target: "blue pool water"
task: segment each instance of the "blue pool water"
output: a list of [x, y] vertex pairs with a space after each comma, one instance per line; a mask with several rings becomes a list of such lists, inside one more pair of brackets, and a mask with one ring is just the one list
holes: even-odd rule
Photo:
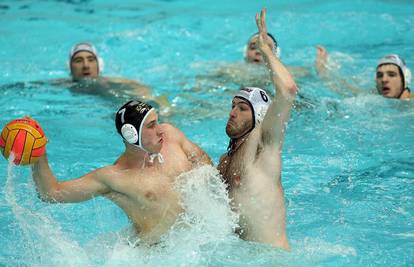
[[183, 202], [188, 211], [180, 220], [188, 223], [189, 229], [173, 228], [163, 246], [134, 248], [128, 245], [128, 221], [122, 211], [106, 199], [98, 198], [85, 203], [53, 205], [42, 203], [37, 197], [28, 167], [12, 167], [6, 160], [0, 160], [0, 265], [12, 266], [414, 266], [414, 102], [384, 99], [372, 92], [375, 65], [378, 58], [388, 53], [400, 53], [410, 67], [414, 69], [414, 4], [409, 0], [323, 1], [308, 0], [254, 1], [110, 1], [6, 1], [0, 3], [0, 127], [15, 118], [30, 115], [41, 123], [49, 139], [47, 148], [50, 164], [58, 178], [67, 179], [77, 177], [95, 168], [113, 163], [124, 147], [114, 129], [113, 112], [126, 99], [75, 93], [63, 88], [30, 82], [43, 81], [67, 77], [66, 60], [72, 43], [85, 40], [95, 43], [106, 63], [105, 75], [126, 77], [144, 82], [152, 87], [154, 94], [167, 96], [178, 112], [166, 119], [176, 125], [194, 142], [198, 144], [217, 162], [228, 142], [224, 129], [230, 106], [231, 93], [237, 89], [237, 84], [227, 80], [219, 82], [200, 78], [224, 63], [241, 63], [244, 42], [255, 31], [254, 14], [263, 6], [268, 7], [268, 29], [276, 36], [282, 48], [282, 60], [286, 65], [312, 67], [315, 56], [315, 45], [322, 44], [328, 49], [339, 73], [359, 86], [364, 92], [356, 96], [343, 96], [332, 91], [314, 75], [298, 79], [301, 95], [290, 120], [283, 152], [283, 183], [286, 197], [288, 233], [292, 248], [291, 252], [278, 251], [263, 245], [242, 241], [231, 233], [236, 219], [229, 209], [227, 196], [213, 169], [203, 168], [189, 175], [205, 178], [194, 184], [183, 182], [178, 188], [184, 195]]

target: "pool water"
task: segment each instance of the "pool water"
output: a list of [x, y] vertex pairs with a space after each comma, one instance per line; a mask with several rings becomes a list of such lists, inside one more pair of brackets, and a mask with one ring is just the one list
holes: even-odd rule
[[[176, 113], [160, 119], [174, 124], [210, 155], [216, 164], [229, 143], [224, 131], [233, 92], [238, 88], [238, 83], [227, 79], [219, 80], [207, 75], [223, 64], [242, 64], [243, 47], [248, 37], [256, 30], [254, 15], [263, 5], [268, 8], [268, 30], [276, 36], [282, 49], [282, 61], [289, 66], [303, 66], [310, 69], [311, 75], [297, 79], [301, 92], [289, 123], [284, 146], [282, 178], [286, 196], [288, 233], [291, 244], [291, 252], [276, 250], [265, 245], [239, 240], [232, 232], [237, 217], [229, 208], [227, 196], [214, 168], [200, 168], [181, 178], [177, 188], [183, 195], [183, 203], [188, 211], [178, 221], [189, 226], [184, 229], [176, 226], [164, 238], [163, 244], [155, 247], [133, 246], [128, 220], [119, 208], [102, 197], [83, 203], [50, 205], [37, 198], [29, 167], [14, 167], [5, 160], [0, 160], [0, 265], [11, 266], [408, 266], [414, 265], [414, 102], [386, 99], [373, 93], [375, 65], [378, 59], [387, 53], [398, 53], [405, 59], [409, 67], [414, 68], [414, 6], [411, 1], [357, 1], [319, 1], [309, 0], [287, 1], [121, 1], [7, 1], [0, 2], [0, 127], [15, 118], [30, 115], [41, 124], [49, 140], [47, 147], [49, 160], [55, 175], [61, 179], [76, 178], [94, 169], [113, 163], [123, 150], [123, 145], [114, 128], [114, 113], [125, 98], [77, 93], [61, 87], [34, 82], [68, 77], [66, 62], [71, 44], [81, 41], [93, 41], [105, 62], [104, 75], [138, 80], [151, 86], [154, 94], [167, 96]], [[312, 68], [318, 43], [324, 45], [328, 50], [339, 74], [362, 89], [362, 93], [354, 96], [335, 93], [318, 78]]]

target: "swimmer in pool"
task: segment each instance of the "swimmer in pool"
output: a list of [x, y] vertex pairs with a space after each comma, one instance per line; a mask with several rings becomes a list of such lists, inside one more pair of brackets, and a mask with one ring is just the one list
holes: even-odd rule
[[100, 95], [103, 96], [112, 96], [124, 98], [138, 97], [143, 100], [154, 102], [162, 108], [160, 111], [162, 115], [168, 115], [170, 111], [170, 105], [166, 97], [156, 97], [152, 95], [149, 87], [136, 81], [126, 79], [117, 77], [106, 77], [101, 75], [104, 69], [104, 60], [100, 57], [95, 45], [85, 42], [76, 44], [70, 50], [68, 61], [68, 66], [70, 70], [71, 79], [59, 79], [48, 82], [55, 86], [63, 86], [69, 88], [72, 92]]
[[289, 248], [288, 240], [286, 232], [286, 216], [283, 187], [281, 181], [281, 154], [286, 126], [297, 91], [297, 86], [292, 76], [287, 69], [275, 55], [273, 51], [266, 41], [268, 35], [265, 20], [267, 9], [263, 9], [260, 14], [256, 14], [256, 21], [259, 32], [256, 45], [262, 55], [265, 65], [268, 69], [274, 86], [275, 96], [272, 100], [263, 89], [252, 87], [244, 87], [233, 97], [232, 106], [226, 128], [226, 132], [230, 139], [227, 153], [222, 156], [218, 165], [218, 169], [228, 186], [232, 206], [240, 215], [238, 234], [245, 240], [260, 242], [285, 249]]
[[411, 72], [403, 60], [398, 55], [392, 54], [393, 55], [388, 55], [380, 59], [377, 66], [376, 71], [376, 88], [379, 94], [385, 97], [390, 98], [405, 99], [414, 98], [414, 94], [410, 91], [411, 77]]
[[178, 129], [168, 123], [158, 124], [158, 113], [152, 106], [143, 102], [133, 100], [128, 102], [121, 107], [116, 114], [115, 125], [125, 144], [125, 150], [113, 164], [92, 171], [76, 179], [62, 181], [58, 181], [49, 166], [46, 154], [40, 158], [38, 162], [32, 165], [32, 173], [40, 198], [44, 201], [52, 203], [70, 203], [86, 201], [98, 196], [106, 197], [122, 208], [133, 225], [139, 239], [148, 244], [153, 244], [159, 241], [160, 237], [169, 230], [183, 210], [180, 204], [180, 196], [174, 189], [175, 180], [179, 175], [203, 164], [211, 164], [211, 160], [201, 148], [194, 144]]
[[[218, 67], [211, 71], [207, 71], [205, 74], [197, 75], [198, 81], [194, 89], [196, 90], [204, 86], [213, 86], [221, 88], [234, 84], [238, 86], [253, 86], [271, 90], [272, 82], [269, 78], [266, 66], [264, 66], [264, 61], [260, 52], [256, 47], [258, 33], [255, 33], [249, 37], [243, 50], [243, 54], [244, 62], [232, 63], [217, 63]], [[312, 67], [298, 66], [287, 66], [289, 72], [293, 75], [295, 79], [310, 77], [313, 72]], [[281, 49], [274, 35], [267, 33], [266, 39], [266, 43], [272, 50], [272, 51], [277, 58], [281, 58]], [[321, 61], [320, 56], [317, 52], [315, 62]], [[216, 81], [216, 84], [212, 83], [211, 81]], [[197, 67], [197, 64], [193, 65]]]
[[[414, 94], [410, 90], [411, 80], [412, 76], [410, 70], [402, 58], [398, 55], [394, 54], [390, 54], [385, 56], [378, 61], [376, 69], [375, 79], [377, 92], [381, 95], [387, 98], [405, 99], [414, 98]], [[355, 95], [364, 91], [352, 85], [344, 79], [336, 77], [335, 73], [332, 73], [328, 65], [328, 54], [327, 49], [321, 46], [318, 48], [320, 55], [321, 53], [320, 60], [316, 65], [318, 72], [330, 85], [336, 85], [329, 81], [335, 80], [339, 81], [341, 89], [345, 88]], [[340, 92], [336, 86], [330, 86], [334, 91]]]
[[93, 45], [89, 43], [79, 43], [72, 47], [69, 56], [69, 64], [72, 80], [78, 86], [71, 86], [75, 89], [83, 89], [87, 92], [96, 87], [101, 91], [105, 89], [107, 90], [115, 87], [124, 91], [130, 91], [144, 99], [150, 98], [150, 89], [138, 82], [122, 78], [104, 77], [101, 74], [104, 67], [104, 62]]

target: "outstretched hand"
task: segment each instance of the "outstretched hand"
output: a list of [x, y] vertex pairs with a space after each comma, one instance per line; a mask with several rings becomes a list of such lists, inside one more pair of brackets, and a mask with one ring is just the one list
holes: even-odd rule
[[263, 8], [260, 13], [261, 14], [256, 13], [256, 22], [258, 29], [259, 32], [258, 37], [256, 44], [256, 48], [263, 53], [270, 52], [272, 52], [271, 49], [267, 43], [268, 34], [267, 33], [267, 28], [265, 20], [266, 16], [266, 8]]
[[317, 46], [316, 47], [317, 51], [315, 63], [315, 67], [319, 75], [326, 75], [326, 74], [328, 67], [328, 53], [325, 47], [319, 45]]

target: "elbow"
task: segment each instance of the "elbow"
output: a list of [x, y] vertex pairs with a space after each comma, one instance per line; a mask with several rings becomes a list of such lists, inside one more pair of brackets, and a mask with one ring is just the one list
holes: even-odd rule
[[287, 88], [287, 92], [292, 96], [295, 96], [297, 94], [298, 90], [298, 88], [295, 82], [293, 81], [292, 81], [288, 83], [286, 87]]
[[38, 198], [43, 202], [51, 204], [58, 203], [60, 202], [57, 199], [57, 198], [50, 194], [46, 194], [38, 193]]
[[62, 202], [59, 196], [61, 195], [58, 188], [53, 188], [46, 191], [38, 191], [38, 197], [42, 202], [49, 203], [54, 204], [52, 203], [57, 203]]
[[294, 101], [297, 93], [298, 92], [298, 88], [295, 82], [294, 81], [290, 81], [292, 82], [285, 83], [282, 90], [281, 89], [281, 94], [287, 101], [292, 102]]

